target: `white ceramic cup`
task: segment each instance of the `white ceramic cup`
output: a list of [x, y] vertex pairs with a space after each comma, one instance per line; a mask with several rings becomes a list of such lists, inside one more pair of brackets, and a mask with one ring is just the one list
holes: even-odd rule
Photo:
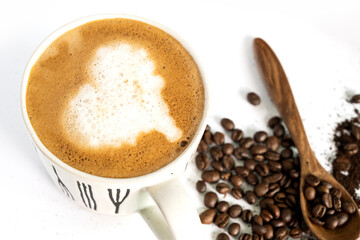
[[[208, 88], [203, 71], [196, 56], [187, 43], [171, 30], [157, 23], [138, 17], [126, 15], [97, 15], [87, 17], [73, 22], [62, 27], [46, 38], [36, 50], [29, 62], [24, 73], [21, 92], [21, 105], [24, 121], [33, 141], [36, 150], [43, 164], [56, 185], [70, 200], [87, 209], [94, 212], [106, 214], [110, 214], [125, 215], [151, 207], [156, 203], [164, 216], [172, 234], [173, 238], [182, 240], [193, 239], [200, 239], [202, 234], [200, 233], [201, 225], [198, 214], [192, 201], [186, 192], [179, 179], [183, 175], [189, 160], [193, 158], [203, 133], [206, 126], [206, 118], [208, 114], [209, 103]], [[167, 32], [179, 41], [193, 57], [199, 68], [203, 79], [205, 90], [205, 104], [202, 121], [194, 137], [182, 154], [169, 164], [162, 168], [154, 172], [138, 177], [120, 179], [100, 177], [85, 173], [71, 167], [63, 162], [50, 152], [42, 143], [30, 123], [26, 108], [26, 92], [29, 75], [32, 67], [39, 57], [50, 44], [61, 35], [70, 30], [91, 21], [111, 18], [125, 18], [137, 20], [153, 25]]]

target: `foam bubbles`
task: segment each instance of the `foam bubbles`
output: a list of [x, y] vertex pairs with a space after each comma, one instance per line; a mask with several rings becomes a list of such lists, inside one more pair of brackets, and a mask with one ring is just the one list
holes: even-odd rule
[[182, 131], [176, 127], [175, 122], [170, 116], [168, 107], [161, 97], [161, 90], [164, 85], [164, 81], [161, 76], [153, 74], [154, 70], [154, 64], [150, 58], [148, 58], [146, 50], [122, 43], [114, 43], [98, 49], [92, 62], [89, 67], [89, 72], [92, 77], [92, 82], [84, 85], [80, 88], [76, 96], [69, 102], [68, 107], [64, 113], [64, 121], [66, 130], [71, 139], [79, 144], [87, 146], [119, 146], [124, 143], [135, 145], [137, 136], [142, 133], [147, 133], [153, 130], [163, 133], [170, 142], [174, 142], [180, 139], [182, 135]]

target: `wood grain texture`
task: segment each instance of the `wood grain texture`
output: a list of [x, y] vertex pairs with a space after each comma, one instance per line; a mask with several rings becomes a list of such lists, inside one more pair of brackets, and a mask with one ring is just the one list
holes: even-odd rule
[[[301, 164], [300, 201], [302, 211], [304, 219], [309, 228], [316, 237], [320, 240], [350, 240], [359, 238], [360, 234], [360, 216], [357, 206], [347, 191], [327, 172], [322, 167], [317, 160], [310, 146], [291, 90], [287, 77], [278, 59], [275, 54], [265, 41], [257, 37], [254, 41], [254, 53], [258, 69], [269, 94], [272, 99], [274, 104], [287, 127], [298, 150]], [[318, 177], [322, 180], [326, 180], [334, 186], [342, 191], [342, 199], [351, 200], [355, 205], [357, 209], [356, 213], [351, 216], [349, 222], [343, 226], [334, 230], [329, 230], [323, 227], [312, 224], [309, 218], [312, 215], [309, 211], [309, 207], [303, 193], [305, 178], [310, 173]]]

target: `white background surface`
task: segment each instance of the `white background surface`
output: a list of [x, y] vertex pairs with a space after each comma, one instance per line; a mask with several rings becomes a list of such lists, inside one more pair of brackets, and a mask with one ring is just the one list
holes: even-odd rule
[[[55, 29], [71, 21], [88, 15], [106, 13], [123, 13], [136, 15], [154, 20], [172, 29], [183, 37], [195, 50], [205, 70], [207, 79], [211, 85], [211, 114], [209, 122], [215, 130], [220, 128], [218, 124], [220, 118], [227, 117], [234, 119], [237, 126], [252, 135], [255, 129], [266, 129], [266, 120], [277, 113], [270, 102], [257, 73], [251, 50], [251, 42], [254, 37], [261, 37], [269, 43], [277, 54], [289, 78], [308, 136], [317, 156], [324, 166], [332, 152], [331, 135], [336, 122], [353, 116], [354, 106], [346, 103], [345, 99], [353, 93], [360, 93], [360, 5], [353, 1], [299, 1], [295, 3], [288, 1], [232, 1], [228, 0], [180, 1], [88, 1], [36, 1], [1, 1], [0, 16], [0, 151], [0, 239], [46, 238], [55, 239], [156, 239], [140, 215], [136, 214], [123, 218], [98, 215], [76, 206], [54, 186], [41, 164], [36, 155], [22, 120], [19, 99], [21, 77], [27, 61], [40, 42]], [[184, 181], [197, 210], [202, 211], [202, 196], [194, 190], [194, 185], [200, 176], [192, 160]], [[250, 90], [259, 93], [263, 101], [259, 107], [253, 107], [246, 102], [245, 95]], [[209, 239], [215, 239], [215, 234], [220, 231], [215, 227], [204, 225], [204, 235]], [[228, 201], [234, 200], [227, 196]]]

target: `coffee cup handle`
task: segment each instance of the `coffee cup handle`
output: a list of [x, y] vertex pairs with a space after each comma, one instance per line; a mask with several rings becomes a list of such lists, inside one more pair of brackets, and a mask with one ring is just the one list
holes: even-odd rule
[[202, 228], [199, 216], [195, 208], [194, 204], [185, 190], [178, 177], [174, 177], [167, 181], [151, 187], [145, 188], [149, 193], [160, 209], [173, 235], [174, 239], [178, 240], [197, 239], [202, 239], [201, 228]]

